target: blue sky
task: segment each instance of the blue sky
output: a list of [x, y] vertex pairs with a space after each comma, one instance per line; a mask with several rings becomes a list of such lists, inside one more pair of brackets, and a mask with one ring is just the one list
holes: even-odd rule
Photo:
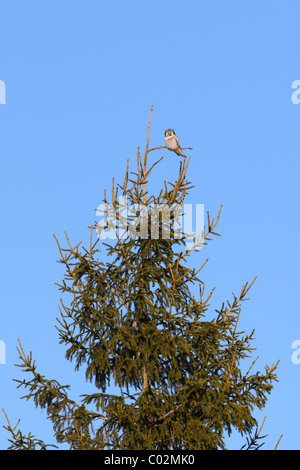
[[[112, 177], [122, 183], [128, 157], [134, 169], [137, 145], [145, 146], [150, 106], [154, 105], [151, 130], [151, 147], [163, 145], [163, 131], [170, 127], [176, 130], [182, 146], [194, 147], [188, 174], [195, 187], [188, 197], [188, 203], [201, 203], [215, 216], [221, 203], [223, 210], [218, 230], [222, 235], [190, 259], [194, 266], [202, 265], [207, 256], [210, 260], [201, 274], [207, 288], [217, 287], [211, 303], [212, 311], [249, 281], [258, 276], [243, 310], [239, 326], [250, 333], [254, 327], [258, 371], [280, 359], [277, 382], [264, 411], [255, 414], [259, 422], [266, 415], [264, 433], [269, 435], [265, 448], [273, 449], [280, 435], [284, 434], [279, 449], [300, 449], [298, 427], [300, 415], [299, 404], [300, 366], [292, 363], [292, 342], [300, 338], [299, 265], [299, 124], [300, 106], [292, 103], [292, 82], [300, 78], [299, 59], [299, 2], [220, 0], [206, 2], [202, 0], [137, 2], [82, 0], [41, 2], [37, 0], [2, 0], [0, 19], [0, 79], [6, 83], [6, 105], [0, 105], [0, 190], [1, 224], [0, 280], [1, 284], [0, 339], [6, 346], [6, 364], [0, 364], [0, 408], [4, 408], [14, 424], [20, 417], [22, 430], [53, 443], [50, 422], [33, 404], [20, 399], [22, 393], [11, 379], [23, 377], [14, 365], [18, 360], [16, 348], [19, 337], [26, 352], [32, 350], [41, 374], [72, 386], [71, 397], [93, 390], [84, 380], [84, 372], [73, 374], [73, 365], [66, 361], [54, 326], [61, 294], [54, 283], [61, 280], [63, 274], [53, 233], [62, 241], [66, 229], [72, 243], [88, 242], [88, 225], [95, 220], [95, 210], [102, 201], [104, 187], [110, 189]], [[172, 181], [178, 173], [178, 161], [175, 155], [164, 152], [165, 157], [155, 175], [157, 190], [165, 178]], [[7, 433], [0, 428], [0, 448], [7, 448]], [[229, 448], [239, 448], [243, 441], [236, 436], [229, 442]], [[4, 424], [4, 416], [0, 413], [0, 424]]]

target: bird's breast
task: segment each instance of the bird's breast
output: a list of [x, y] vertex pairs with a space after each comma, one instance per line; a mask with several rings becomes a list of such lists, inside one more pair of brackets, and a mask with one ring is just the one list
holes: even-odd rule
[[169, 136], [171, 137], [166, 137], [165, 139], [165, 143], [167, 148], [174, 149], [178, 148], [178, 145], [176, 139], [175, 140], [174, 136]]

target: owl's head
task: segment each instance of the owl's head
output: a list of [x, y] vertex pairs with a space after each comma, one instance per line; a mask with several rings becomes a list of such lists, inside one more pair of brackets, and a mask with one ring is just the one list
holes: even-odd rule
[[169, 137], [175, 135], [175, 131], [172, 129], [167, 129], [165, 132], [165, 137]]

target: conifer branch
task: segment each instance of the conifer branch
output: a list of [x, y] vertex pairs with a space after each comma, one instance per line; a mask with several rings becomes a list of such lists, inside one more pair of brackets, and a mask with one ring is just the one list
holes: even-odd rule
[[144, 178], [143, 193], [143, 204], [146, 205], [146, 170], [147, 164], [148, 150], [149, 144], [150, 128], [152, 116], [153, 109], [153, 105], [152, 104], [150, 112], [150, 116], [148, 124], [147, 138], [146, 149], [144, 159], [143, 178]]
[[18, 427], [20, 421], [19, 419], [17, 423], [13, 428], [8, 417], [4, 409], [2, 408], [4, 414], [7, 421], [7, 426], [2, 426], [11, 434], [12, 438], [8, 440], [11, 444], [8, 450], [46, 450], [51, 447], [56, 448], [58, 446], [50, 444], [45, 444], [44, 441], [37, 439], [30, 433], [28, 435], [24, 435]]
[[150, 424], [155, 425], [156, 425], [162, 422], [167, 418], [171, 416], [179, 410], [179, 409], [185, 404], [181, 403], [174, 408], [168, 412], [161, 416], [157, 418]]
[[[32, 361], [32, 353], [30, 352], [29, 356], [26, 356], [20, 340], [18, 337], [19, 349], [17, 346], [17, 350], [20, 358], [23, 364], [17, 365], [19, 367], [25, 368], [26, 371], [32, 373], [35, 378], [31, 381], [23, 381], [12, 379], [16, 382], [19, 383], [18, 388], [21, 386], [30, 387], [30, 394], [21, 398], [34, 398], [35, 404], [42, 407], [46, 406], [43, 399], [40, 403], [41, 394], [46, 390], [49, 394], [58, 399], [63, 399], [64, 403], [64, 406], [79, 408], [82, 406], [73, 401], [68, 399], [64, 389], [69, 389], [69, 386], [60, 386], [57, 381], [44, 380], [43, 376], [36, 372], [36, 366], [34, 361]], [[89, 415], [106, 421], [107, 417], [87, 409], [84, 411]], [[51, 402], [47, 400], [47, 406], [51, 406]]]
[[282, 433], [274, 449], [275, 450], [277, 450], [277, 448], [283, 436], [283, 435]]
[[261, 432], [265, 422], [266, 418], [266, 416], [265, 416], [262, 423], [257, 435], [258, 436], [259, 436]]

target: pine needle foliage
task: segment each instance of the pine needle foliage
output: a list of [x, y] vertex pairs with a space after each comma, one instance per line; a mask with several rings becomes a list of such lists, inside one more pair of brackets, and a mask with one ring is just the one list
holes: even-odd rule
[[[102, 230], [108, 229], [114, 231], [116, 240], [103, 242], [99, 237], [101, 230], [95, 223], [90, 227], [89, 246], [72, 245], [67, 234], [65, 249], [56, 238], [65, 276], [59, 288], [64, 295], [57, 326], [60, 342], [66, 346], [66, 358], [75, 364], [75, 370], [84, 369], [86, 379], [95, 385], [95, 393], [82, 396], [79, 404], [69, 398], [70, 386], [64, 386], [39, 374], [31, 353], [27, 356], [19, 344], [20, 366], [31, 378], [17, 381], [19, 386], [27, 390], [26, 400], [32, 399], [36, 406], [46, 410], [48, 417], [52, 422], [57, 443], [66, 443], [70, 449], [152, 450], [213, 450], [226, 448], [225, 439], [234, 429], [247, 438], [244, 448], [252, 449], [261, 447], [254, 411], [264, 407], [276, 377], [275, 370], [277, 365], [267, 366], [263, 372], [250, 373], [254, 362], [247, 372], [242, 372], [242, 362], [251, 357], [254, 349], [252, 345], [254, 330], [248, 334], [237, 329], [243, 303], [254, 281], [243, 285], [240, 293], [225, 303], [208, 320], [208, 312], [213, 291], [205, 297], [204, 283], [198, 276], [205, 264], [196, 269], [189, 266], [189, 255], [207, 243], [216, 232], [221, 210], [215, 219], [207, 218], [207, 226], [202, 234], [194, 239], [194, 248], [187, 248], [187, 234], [178, 235], [178, 212], [171, 214], [168, 226], [161, 214], [157, 215], [156, 233], [152, 234], [151, 205], [170, 207], [174, 204], [181, 207], [192, 186], [187, 177], [189, 159], [182, 162], [176, 183], [165, 183], [158, 195], [149, 194], [148, 187], [152, 173], [162, 159], [149, 166], [150, 156], [164, 147], [149, 148], [149, 135], [152, 112], [151, 108], [145, 153], [143, 159], [138, 148], [136, 171], [130, 173], [128, 164], [123, 184], [117, 185], [113, 182], [110, 201], [104, 193], [106, 216]], [[30, 435], [25, 436], [8, 422], [7, 430], [11, 433], [11, 449], [47, 448], [46, 444]], [[123, 215], [125, 207], [118, 196], [120, 190], [127, 204], [136, 207], [125, 224]], [[124, 228], [129, 229], [126, 236], [119, 235]], [[100, 246], [107, 251], [104, 261]]]

